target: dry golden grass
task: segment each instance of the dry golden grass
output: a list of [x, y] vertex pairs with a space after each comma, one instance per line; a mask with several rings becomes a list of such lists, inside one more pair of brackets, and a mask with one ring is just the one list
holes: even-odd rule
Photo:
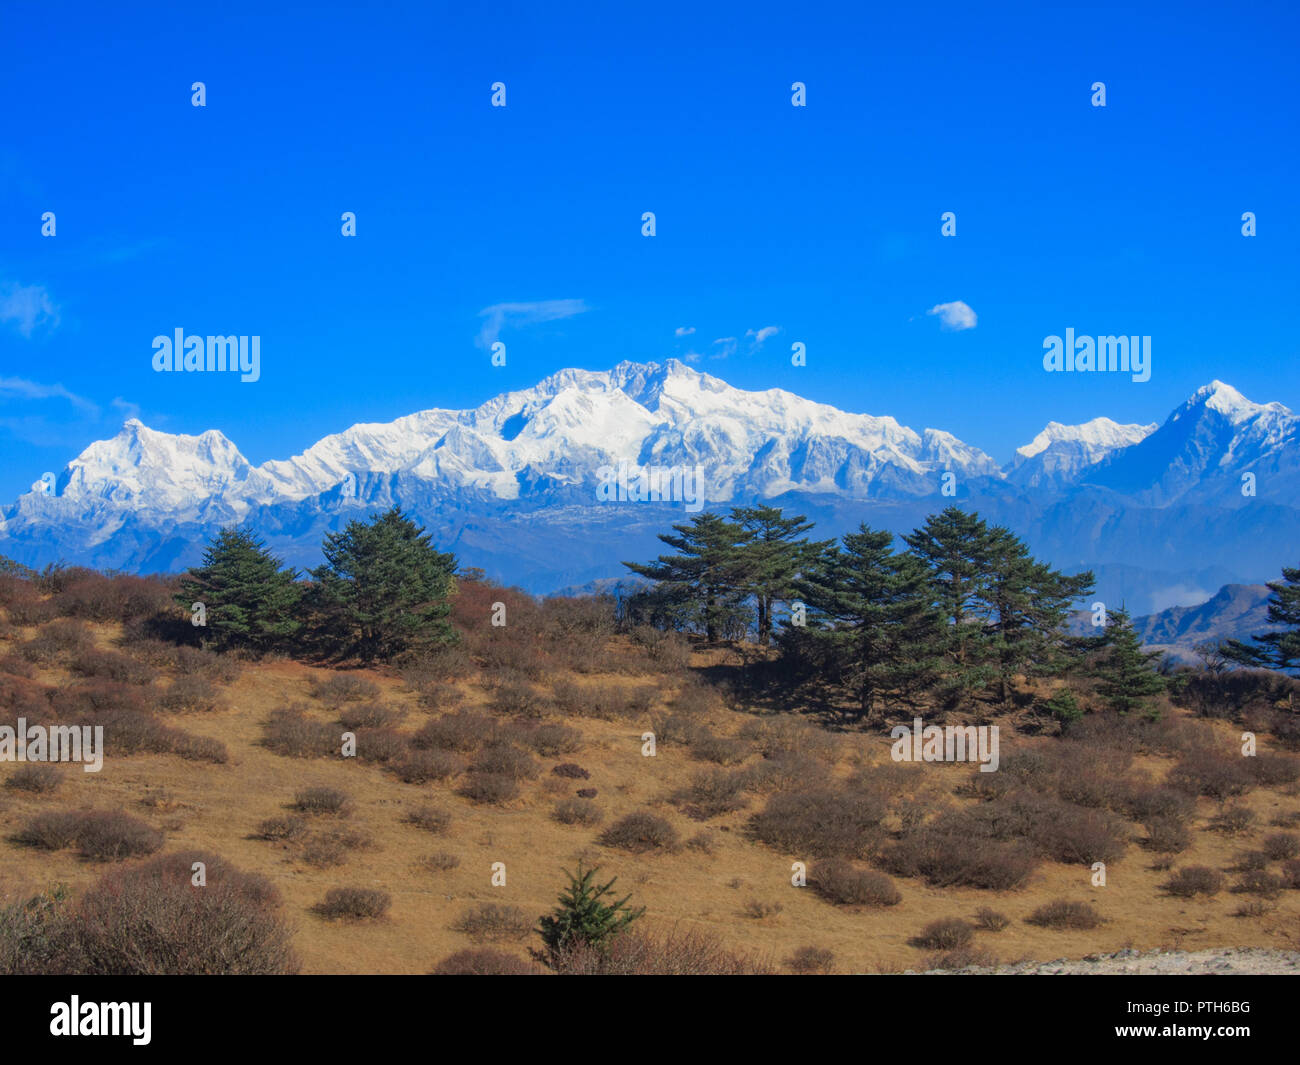
[[[109, 758], [98, 775], [65, 766], [60, 789], [48, 796], [0, 788], [0, 901], [11, 901], [61, 881], [80, 891], [103, 871], [69, 851], [35, 852], [8, 838], [40, 809], [90, 807], [124, 810], [166, 831], [168, 851], [199, 848], [217, 852], [242, 869], [266, 874], [282, 890], [286, 914], [297, 926], [295, 946], [307, 973], [424, 973], [450, 953], [475, 944], [452, 927], [466, 910], [483, 901], [518, 907], [534, 918], [549, 909], [579, 855], [598, 862], [648, 912], [647, 923], [705, 927], [729, 945], [781, 962], [804, 946], [830, 949], [838, 972], [889, 972], [919, 966], [925, 953], [907, 943], [924, 925], [944, 917], [972, 920], [980, 907], [992, 907], [1012, 919], [1001, 933], [977, 932], [974, 942], [1004, 961], [1078, 956], [1123, 948], [1257, 946], [1296, 949], [1300, 892], [1286, 891], [1264, 918], [1233, 917], [1242, 898], [1225, 890], [1213, 898], [1178, 899], [1158, 890], [1168, 877], [1135, 842], [1109, 870], [1107, 887], [1095, 888], [1088, 868], [1044, 862], [1023, 890], [1008, 892], [931, 888], [916, 880], [895, 878], [903, 899], [896, 907], [857, 911], [836, 907], [790, 884], [792, 859], [745, 838], [745, 824], [764, 799], [751, 796], [748, 808], [696, 824], [667, 801], [706, 766], [681, 745], [662, 744], [652, 759], [640, 754], [645, 721], [571, 720], [584, 736], [581, 751], [542, 760], [543, 773], [505, 807], [474, 804], [456, 794], [454, 783], [413, 785], [358, 760], [281, 758], [259, 744], [269, 712], [290, 702], [307, 704], [314, 719], [334, 722], [337, 715], [310, 697], [310, 679], [326, 672], [291, 661], [251, 664], [224, 691], [225, 710], [167, 715], [169, 724], [222, 741], [231, 752], [228, 765], [214, 765], [155, 755]], [[369, 835], [372, 847], [351, 851], [343, 865], [319, 870], [301, 861], [295, 844], [255, 839], [259, 823], [289, 813], [295, 792], [310, 785], [337, 788], [351, 797], [353, 809], [346, 819], [311, 818], [312, 828], [335, 824]], [[1260, 788], [1240, 801], [1258, 813], [1256, 827], [1244, 838], [1204, 830], [1217, 805], [1200, 799], [1190, 847], [1173, 864], [1222, 867], [1270, 832], [1270, 818], [1300, 806], [1295, 795]], [[669, 854], [631, 855], [596, 843], [604, 825], [644, 807], [667, 818], [686, 840], [707, 830], [716, 842], [711, 854], [688, 846]], [[332, 887], [380, 888], [393, 896], [388, 917], [360, 923], [322, 921], [310, 911]], [[895, 790], [930, 804], [969, 777], [969, 766], [893, 766]], [[1095, 932], [1053, 931], [1024, 923], [1036, 907], [1057, 897], [1092, 902], [1107, 920]], [[847, 780], [856, 767], [889, 763], [887, 737], [841, 734], [835, 775]], [[394, 672], [363, 669], [386, 703], [406, 708], [403, 731], [416, 731], [430, 716]], [[557, 797], [595, 787], [604, 822], [592, 827], [559, 825], [550, 815]], [[437, 836], [405, 821], [408, 812], [429, 804], [452, 812], [449, 830]], [[715, 733], [733, 736], [751, 716], [718, 707], [707, 718]], [[471, 681], [459, 682], [468, 710], [485, 710], [491, 694]], [[590, 780], [558, 780], [550, 767], [572, 760], [590, 771]], [[575, 676], [577, 684], [645, 685], [646, 677]], [[441, 850], [460, 857], [460, 865], [440, 873], [420, 861]], [[754, 899], [781, 907], [758, 921], [746, 909]], [[1170, 762], [1143, 757], [1138, 766], [1159, 776]], [[116, 626], [100, 626], [96, 638], [107, 648], [117, 636]], [[505, 864], [506, 885], [492, 886], [493, 864]], [[44, 668], [38, 679], [59, 684], [62, 672]], [[0, 762], [0, 784], [16, 767]], [[528, 944], [503, 944], [521, 955]], [[662, 710], [670, 688], [651, 711]]]

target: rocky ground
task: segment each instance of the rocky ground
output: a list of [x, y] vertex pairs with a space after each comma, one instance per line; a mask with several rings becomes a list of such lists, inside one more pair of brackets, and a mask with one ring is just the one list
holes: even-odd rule
[[1094, 975], [1145, 974], [1196, 975], [1259, 974], [1300, 975], [1300, 952], [1249, 948], [1225, 948], [1189, 952], [1156, 950], [1145, 952], [1129, 949], [1107, 954], [1090, 955], [1080, 959], [1063, 959], [1047, 962], [1024, 962], [987, 968], [975, 967], [957, 970], [932, 970], [922, 975], [1056, 975], [1071, 974]]

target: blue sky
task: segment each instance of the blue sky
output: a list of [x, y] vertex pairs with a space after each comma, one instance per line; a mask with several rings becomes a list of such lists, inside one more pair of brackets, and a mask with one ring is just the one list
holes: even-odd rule
[[[0, 95], [7, 118], [0, 146], [0, 499], [8, 500], [134, 415], [172, 433], [221, 428], [253, 463], [298, 452], [326, 433], [431, 407], [468, 407], [564, 367], [681, 357], [741, 388], [781, 387], [850, 409], [948, 430], [1004, 461], [1049, 420], [1158, 421], [1200, 384], [1222, 377], [1253, 398], [1300, 406], [1296, 13], [1291, 4], [1005, 5], [630, 4], [156, 5], [31, 4], [8, 2], [0, 19]], [[1042, 338], [1065, 331], [1152, 335], [1152, 380], [1044, 373]], [[151, 339], [175, 330], [261, 336], [261, 380], [153, 373]], [[974, 328], [945, 329], [932, 307], [960, 301], [975, 311]], [[494, 369], [481, 342], [497, 320], [508, 364]], [[358, 236], [340, 236], [341, 212], [356, 212]], [[942, 212], [957, 213], [957, 237], [940, 237]], [[808, 107], [790, 106], [792, 82], [806, 82]], [[808, 366], [790, 366], [791, 342], [807, 344]], [[1256, 212], [1258, 237], [1240, 235], [1242, 212]], [[488, 308], [534, 303], [553, 309], [492, 314]], [[489, 106], [494, 81], [506, 83], [507, 107]], [[207, 107], [191, 107], [192, 82], [206, 83]], [[1106, 83], [1107, 107], [1091, 107], [1092, 82]], [[657, 236], [641, 236], [642, 212], [656, 212]], [[56, 212], [57, 236], [40, 236], [44, 211]]]

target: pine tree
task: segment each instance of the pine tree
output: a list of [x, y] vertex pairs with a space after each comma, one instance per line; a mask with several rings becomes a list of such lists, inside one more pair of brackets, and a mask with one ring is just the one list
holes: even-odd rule
[[623, 562], [632, 572], [659, 582], [658, 594], [680, 604], [681, 615], [687, 622], [703, 629], [709, 642], [716, 642], [728, 621], [737, 611], [744, 596], [742, 568], [738, 548], [746, 533], [740, 526], [712, 512], [694, 515], [690, 523], [672, 526], [678, 535], [660, 534], [659, 540], [680, 552], [675, 555], [661, 555], [655, 562], [647, 564]]
[[745, 590], [755, 601], [759, 644], [769, 646], [773, 623], [773, 607], [777, 602], [788, 601], [792, 596], [795, 578], [814, 555], [832, 542], [810, 544], [804, 534], [814, 527], [803, 515], [786, 518], [781, 509], [766, 505], [733, 508], [730, 513], [731, 520], [743, 530], [744, 537], [738, 547], [739, 578]]
[[425, 531], [395, 507], [367, 522], [351, 521], [343, 532], [327, 536], [322, 548], [326, 563], [314, 570], [316, 602], [323, 616], [326, 642], [338, 654], [356, 653], [363, 661], [386, 660], [453, 641], [456, 635], [446, 619], [450, 611], [449, 597], [454, 591], [455, 556], [436, 551]]
[[798, 583], [798, 593], [809, 609], [809, 622], [805, 628], [789, 627], [781, 634], [784, 648], [827, 672], [832, 680], [852, 693], [862, 715], [871, 719], [888, 696], [908, 700], [932, 681], [938, 664], [936, 654], [940, 633], [938, 615], [929, 601], [926, 569], [913, 555], [892, 552], [893, 533], [876, 531], [863, 524], [857, 533], [844, 535], [841, 547], [824, 548]]
[[296, 571], [281, 569], [281, 562], [266, 551], [263, 542], [247, 531], [234, 528], [219, 531], [208, 543], [201, 566], [190, 569], [181, 581], [176, 599], [188, 613], [195, 602], [203, 603], [205, 616], [204, 639], [218, 650], [240, 647], [260, 651], [271, 650], [296, 634], [302, 625], [297, 612], [303, 593], [295, 581]]
[[983, 691], [996, 675], [995, 651], [985, 634], [993, 609], [990, 600], [994, 537], [984, 521], [956, 507], [949, 507], [939, 514], [928, 517], [923, 527], [904, 537], [912, 555], [927, 568], [930, 590], [943, 622], [939, 643], [946, 660], [944, 683], [952, 702], [960, 702]]
[[537, 929], [552, 957], [570, 945], [585, 944], [601, 950], [609, 941], [645, 913], [645, 907], [634, 909], [627, 906], [630, 895], [611, 902], [601, 901], [610, 893], [617, 877], [599, 886], [594, 879], [600, 866], [585, 871], [580, 860], [575, 874], [565, 873], [569, 880], [568, 888], [559, 896], [559, 904], [552, 914], [541, 918]]
[[1241, 665], [1281, 670], [1300, 668], [1300, 568], [1283, 567], [1283, 580], [1267, 583], [1271, 593], [1268, 603], [1267, 618], [1272, 625], [1284, 626], [1281, 631], [1269, 632], [1251, 637], [1252, 644], [1230, 639], [1222, 645], [1221, 652], [1225, 657]]
[[1161, 657], [1161, 652], [1144, 652], [1138, 635], [1134, 629], [1127, 611], [1122, 609], [1112, 613], [1099, 641], [1103, 654], [1096, 667], [1096, 675], [1099, 679], [1098, 692], [1108, 709], [1123, 714], [1139, 711], [1154, 714], [1150, 698], [1166, 689], [1165, 679], [1156, 672], [1153, 663]]
[[1014, 676], [1019, 673], [1044, 675], [1058, 672], [1070, 648], [1065, 630], [1071, 603], [1090, 592], [1094, 584], [1091, 571], [1069, 577], [1032, 558], [1026, 545], [1006, 528], [999, 526], [989, 530], [987, 598], [991, 611], [988, 623], [989, 646], [996, 663], [1000, 699], [1006, 704], [1010, 698]]

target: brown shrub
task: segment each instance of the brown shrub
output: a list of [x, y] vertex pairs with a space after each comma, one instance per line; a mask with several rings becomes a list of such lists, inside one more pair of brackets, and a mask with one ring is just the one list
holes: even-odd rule
[[[278, 896], [267, 878], [242, 872], [215, 854], [195, 851], [164, 855], [143, 864], [110, 872], [86, 893], [76, 910], [81, 973], [112, 975], [256, 975], [296, 973], [299, 965], [291, 950], [292, 931], [277, 914]], [[203, 862], [206, 886], [193, 885], [194, 863]]]
[[355, 750], [357, 759], [362, 762], [387, 765], [400, 760], [410, 752], [409, 739], [404, 733], [388, 728], [364, 728], [355, 732], [356, 745]]
[[987, 907], [983, 907], [976, 911], [975, 920], [975, 926], [979, 929], [992, 932], [998, 932], [1007, 928], [1011, 921], [1004, 914]]
[[1281, 833], [1275, 833], [1264, 838], [1261, 845], [1263, 850], [1271, 860], [1278, 861], [1293, 859], [1300, 857], [1300, 838], [1293, 834]]
[[531, 934], [534, 922], [519, 907], [490, 903], [481, 903], [462, 914], [452, 927], [476, 941], [522, 940]]
[[519, 784], [514, 777], [493, 773], [474, 772], [466, 774], [458, 793], [474, 802], [483, 803], [502, 804], [515, 798], [519, 792]]
[[212, 738], [181, 732], [176, 732], [170, 750], [183, 759], [194, 761], [204, 761], [216, 764], [225, 764], [228, 760], [228, 752], [223, 742]]
[[876, 871], [859, 869], [843, 859], [833, 858], [817, 862], [811, 872], [810, 880], [817, 892], [830, 901], [842, 905], [891, 906], [901, 901], [901, 894], [888, 876]]
[[380, 694], [378, 686], [368, 679], [344, 673], [331, 672], [324, 678], [311, 678], [311, 694], [329, 707], [340, 707], [348, 703], [376, 700]]
[[90, 648], [84, 648], [73, 653], [68, 664], [69, 671], [85, 677], [143, 686], [151, 685], [158, 675], [153, 668], [126, 655], [113, 651]]
[[354, 830], [335, 829], [316, 833], [306, 839], [302, 846], [300, 855], [303, 861], [317, 868], [327, 868], [343, 864], [351, 851], [367, 849], [372, 845], [370, 839], [364, 833]]
[[500, 742], [494, 742], [483, 747], [470, 767], [471, 772], [483, 774], [504, 776], [516, 781], [533, 780], [540, 774], [540, 767], [532, 754], [512, 744]]
[[210, 681], [201, 675], [179, 676], [168, 687], [157, 694], [154, 699], [155, 708], [166, 712], [189, 711], [213, 711], [221, 704], [220, 697]]
[[513, 680], [497, 687], [494, 691], [489, 703], [490, 708], [497, 713], [520, 716], [526, 718], [541, 718], [550, 710], [550, 703], [526, 680]]
[[411, 737], [411, 745], [418, 749], [434, 749], [467, 753], [475, 750], [490, 739], [494, 732], [494, 723], [485, 715], [473, 712], [458, 712], [433, 719], [428, 722]]
[[706, 731], [697, 735], [691, 740], [690, 749], [693, 757], [724, 766], [736, 765], [745, 760], [751, 752], [748, 743], [738, 738], [718, 736]]
[[1248, 770], [1258, 784], [1268, 787], [1278, 787], [1291, 784], [1300, 779], [1300, 760], [1286, 755], [1262, 753], [1246, 760]]
[[896, 843], [885, 848], [881, 855], [882, 867], [897, 876], [918, 877], [935, 887], [967, 886], [993, 890], [1009, 890], [1021, 886], [1036, 868], [1037, 860], [1031, 848], [1022, 841], [1000, 841], [961, 831], [960, 823], [941, 821], [904, 834]]
[[457, 855], [443, 851], [439, 851], [425, 857], [421, 863], [426, 869], [437, 872], [446, 872], [458, 867], [460, 863], [460, 859]]
[[1206, 749], [1188, 754], [1169, 772], [1168, 781], [1169, 785], [1190, 795], [1211, 797], [1222, 801], [1230, 797], [1244, 794], [1254, 786], [1254, 779], [1248, 767], [1243, 764], [1247, 759], [1226, 755]]
[[93, 633], [82, 621], [61, 619], [44, 624], [34, 636], [17, 647], [18, 654], [28, 661], [48, 666], [80, 654], [90, 652], [93, 648]]
[[61, 774], [57, 767], [49, 764], [24, 763], [5, 779], [5, 787], [35, 794], [48, 794], [56, 791], [61, 781]]
[[142, 821], [121, 812], [94, 811], [83, 814], [76, 830], [76, 840], [81, 858], [98, 861], [114, 861], [151, 854], [160, 849], [164, 841], [163, 834]]
[[590, 827], [599, 823], [602, 819], [602, 812], [594, 802], [580, 798], [566, 798], [558, 802], [553, 811], [552, 815], [555, 820], [566, 825], [579, 825]]
[[172, 607], [171, 592], [164, 580], [126, 575], [109, 576], [80, 569], [52, 598], [52, 605], [60, 615], [100, 621], [122, 621], [154, 615]]
[[695, 773], [688, 789], [676, 795], [675, 801], [682, 805], [685, 812], [694, 819], [705, 820], [743, 808], [749, 804], [742, 793], [751, 779], [747, 773], [715, 769]]
[[1188, 898], [1198, 895], [1214, 896], [1222, 887], [1224, 882], [1224, 876], [1216, 870], [1206, 866], [1188, 866], [1181, 869], [1162, 885], [1165, 891], [1176, 897]]
[[908, 942], [913, 946], [934, 951], [952, 951], [966, 946], [973, 940], [974, 930], [972, 926], [959, 918], [944, 918], [930, 922], [914, 937]]
[[452, 819], [450, 813], [444, 809], [424, 806], [408, 812], [403, 819], [406, 823], [411, 824], [431, 833], [438, 834], [444, 833], [450, 825]]
[[293, 841], [302, 838], [307, 831], [307, 823], [303, 818], [279, 816], [262, 821], [259, 825], [257, 832], [257, 837], [264, 840], [273, 841]]
[[1063, 900], [1057, 900], [1036, 908], [1025, 922], [1045, 928], [1083, 930], [1091, 930], [1101, 925], [1102, 919], [1095, 909], [1088, 903]]
[[1155, 818], [1146, 822], [1145, 827], [1147, 835], [1144, 844], [1151, 851], [1164, 854], [1175, 854], [1184, 852], [1191, 844], [1191, 834], [1184, 823], [1168, 818]]
[[559, 723], [546, 723], [539, 725], [523, 734], [523, 740], [539, 754], [548, 757], [554, 757], [563, 754], [569, 754], [579, 750], [582, 744], [582, 734], [578, 729]]
[[339, 720], [345, 730], [354, 731], [362, 729], [386, 729], [398, 723], [406, 713], [399, 708], [389, 707], [379, 703], [370, 702], [346, 707], [339, 712]]
[[1280, 877], [1285, 887], [1291, 889], [1295, 889], [1300, 888], [1300, 860], [1291, 860], [1283, 863]]
[[828, 975], [832, 973], [835, 955], [830, 949], [808, 946], [804, 946], [797, 949], [785, 962], [788, 969], [795, 974], [806, 975]]
[[948, 951], [940, 951], [926, 956], [924, 967], [927, 971], [941, 970], [947, 971], [991, 967], [997, 964], [997, 958], [982, 947], [968, 946]]
[[881, 836], [880, 823], [888, 810], [884, 801], [875, 795], [844, 790], [818, 789], [805, 791], [780, 793], [769, 798], [764, 809], [751, 819], [751, 831], [756, 838], [789, 854], [805, 854], [815, 857], [865, 857]]
[[541, 971], [536, 964], [504, 951], [487, 948], [468, 948], [457, 951], [440, 961], [430, 975], [539, 975]]
[[679, 846], [679, 837], [675, 828], [665, 819], [647, 810], [638, 810], [627, 815], [610, 825], [598, 838], [601, 844], [635, 853], [645, 853], [657, 851], [673, 851]]
[[58, 850], [71, 846], [76, 842], [84, 814], [78, 811], [50, 810], [40, 812], [30, 819], [12, 838], [20, 844], [44, 850]]
[[390, 763], [389, 768], [404, 782], [412, 784], [422, 784], [430, 782], [447, 780], [464, 771], [464, 762], [456, 755], [445, 750], [409, 750], [405, 755]]
[[1268, 898], [1272, 898], [1279, 894], [1286, 885], [1286, 881], [1281, 877], [1273, 874], [1264, 869], [1246, 869], [1232, 889], [1236, 893], [1256, 894]]
[[1225, 807], [1211, 819], [1209, 827], [1213, 830], [1229, 835], [1240, 835], [1250, 830], [1256, 819], [1255, 813], [1247, 807], [1236, 805], [1231, 805]]
[[560, 777], [568, 779], [590, 779], [590, 772], [575, 763], [561, 763], [552, 768], [552, 773]]
[[317, 915], [327, 919], [367, 920], [380, 918], [386, 915], [391, 905], [391, 896], [382, 890], [354, 887], [329, 889], [322, 901], [312, 908]]
[[673, 929], [659, 934], [636, 930], [624, 931], [603, 947], [595, 947], [577, 939], [550, 959], [552, 967], [559, 975], [760, 975], [772, 972], [771, 964], [752, 956], [726, 949], [714, 934], [694, 929], [683, 930]]
[[289, 707], [273, 711], [264, 729], [263, 744], [276, 753], [291, 757], [328, 757], [341, 752], [341, 734], [336, 727], [308, 718], [301, 708]]
[[350, 798], [343, 791], [323, 786], [315, 786], [300, 790], [295, 794], [293, 808], [303, 814], [346, 816], [351, 812], [352, 806]]

